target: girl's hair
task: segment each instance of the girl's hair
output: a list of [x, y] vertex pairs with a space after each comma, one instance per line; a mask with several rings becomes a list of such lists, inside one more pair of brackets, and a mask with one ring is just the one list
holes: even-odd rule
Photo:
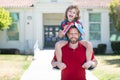
[[65, 19], [69, 19], [67, 18], [67, 14], [68, 10], [75, 9], [77, 13], [77, 17], [74, 19], [76, 20], [80, 19], [80, 15], [79, 17], [80, 11], [77, 5], [71, 5], [66, 9], [65, 14]]

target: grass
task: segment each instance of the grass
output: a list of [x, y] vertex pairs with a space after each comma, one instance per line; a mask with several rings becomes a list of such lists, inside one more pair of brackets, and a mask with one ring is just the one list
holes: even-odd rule
[[[24, 73], [24, 72], [29, 66], [32, 60], [32, 57], [34, 56], [28, 55], [0, 55], [0, 80], [20, 80], [21, 75]], [[96, 55], [96, 59], [98, 60], [98, 64], [96, 68], [94, 68], [96, 69], [92, 71], [94, 75], [96, 75], [99, 79], [100, 80], [120, 80], [120, 55]]]
[[96, 57], [98, 61], [98, 64], [96, 68], [93, 72], [99, 79], [100, 80], [120, 80], [120, 72], [119, 74], [120, 70], [120, 55], [97, 55]]
[[32, 58], [32, 56], [28, 55], [0, 55], [0, 80], [20, 80], [20, 78], [25, 70], [29, 67], [30, 64], [32, 59], [27, 59], [30, 57]]

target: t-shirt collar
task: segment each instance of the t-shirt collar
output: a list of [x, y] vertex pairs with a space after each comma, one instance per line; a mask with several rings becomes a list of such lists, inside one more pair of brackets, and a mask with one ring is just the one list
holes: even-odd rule
[[[74, 50], [75, 50], [81, 47], [82, 45], [79, 41], [78, 43], [78, 47], [75, 49]], [[68, 41], [67, 47], [72, 50], [73, 50], [69, 45], [69, 43]]]

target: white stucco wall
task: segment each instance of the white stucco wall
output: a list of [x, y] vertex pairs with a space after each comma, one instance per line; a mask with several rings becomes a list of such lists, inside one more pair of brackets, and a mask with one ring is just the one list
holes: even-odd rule
[[[35, 11], [34, 16], [34, 41], [39, 40], [39, 45], [40, 49], [43, 49], [43, 38], [44, 40], [43, 35], [44, 37], [43, 32], [43, 14], [40, 12], [39, 11]], [[35, 17], [35, 15], [36, 15], [36, 16]]]
[[[66, 4], [58, 3], [60, 4], [52, 3], [43, 3], [41, 4], [36, 4], [36, 6], [34, 10], [34, 16], [33, 14], [34, 18], [34, 26], [37, 28], [34, 28], [35, 33], [34, 34], [35, 38], [34, 36], [34, 41], [39, 40], [39, 48], [42, 49], [43, 49], [44, 43], [44, 25], [52, 24], [50, 25], [59, 24], [57, 25], [61, 24], [59, 23], [61, 19], [60, 17], [59, 19], [59, 15], [56, 15], [56, 19], [54, 16], [53, 18], [50, 16], [48, 15], [53, 14], [57, 14], [55, 13], [61, 14], [59, 13], [63, 14], [65, 11], [65, 9], [69, 6], [67, 5], [71, 5], [67, 3]], [[53, 19], [55, 19], [56, 23], [55, 22], [51, 22], [51, 20], [48, 21], [46, 18]]]
[[93, 45], [93, 47], [97, 47], [98, 44], [102, 44], [102, 43], [107, 45], [107, 49], [106, 52], [108, 53], [112, 52], [110, 43], [110, 39], [109, 38], [110, 34], [109, 19], [109, 10], [107, 9], [90, 9], [92, 10], [85, 9], [81, 9], [80, 13], [81, 11], [80, 15], [81, 13], [81, 18], [85, 31], [84, 39], [89, 40], [89, 13], [96, 13], [96, 12], [101, 14], [101, 40], [97, 41], [96, 40], [92, 41], [91, 41]]
[[101, 43], [107, 44], [107, 51], [105, 52], [110, 53], [112, 52], [110, 41], [110, 29], [109, 25], [110, 27], [109, 20], [109, 11], [102, 11], [102, 17], [101, 30]]
[[7, 40], [7, 37], [6, 30], [4, 31], [0, 31], [0, 38], [1, 36], [0, 43], [0, 48], [14, 48], [19, 49], [21, 53], [24, 53], [26, 48], [26, 51], [28, 49], [32, 49], [33, 47], [33, 38], [34, 40], [33, 35], [33, 28], [34, 30], [33, 24], [33, 20], [32, 19], [30, 20], [27, 19], [28, 16], [33, 16], [32, 13], [32, 9], [29, 8], [25, 9], [27, 8], [22, 9], [14, 8], [10, 8], [9, 11], [11, 12], [15, 12], [19, 13], [19, 21], [18, 25], [19, 31], [19, 40], [15, 41], [11, 41]]
[[[59, 2], [56, 4], [55, 2], [49, 2], [51, 0], [46, 0], [41, 2], [38, 1], [40, 0], [35, 0], [38, 2], [36, 3], [35, 3], [34, 7], [30, 8], [25, 8], [19, 9], [13, 8], [15, 9], [8, 9], [12, 12], [19, 12], [20, 16], [19, 29], [20, 35], [20, 40], [18, 41], [7, 41], [6, 31], [0, 31], [0, 38], [1, 36], [0, 43], [0, 48], [17, 48], [21, 50], [21, 52], [29, 53], [33, 52], [33, 46], [36, 41], [39, 40], [39, 48], [42, 49], [43, 49], [44, 43], [44, 25], [60, 25], [61, 20], [64, 18], [64, 14], [67, 7], [73, 3], [66, 0], [65, 2], [62, 2], [59, 0], [57, 0], [61, 2]], [[84, 28], [86, 32], [84, 39], [89, 40], [89, 25], [88, 21], [89, 15], [87, 15], [91, 12], [97, 12], [101, 13], [101, 40], [99, 41], [91, 41], [93, 45], [93, 47], [97, 47], [97, 44], [102, 43], [108, 44], [107, 45], [107, 52], [112, 52], [109, 39], [110, 33], [109, 24], [109, 20], [108, 9], [102, 9], [104, 8], [99, 9], [95, 9], [91, 10], [89, 8], [89, 10], [85, 8], [81, 8], [80, 11], [81, 20], [83, 24]], [[47, 2], [45, 1], [49, 1]], [[11, 45], [13, 46], [10, 46]]]

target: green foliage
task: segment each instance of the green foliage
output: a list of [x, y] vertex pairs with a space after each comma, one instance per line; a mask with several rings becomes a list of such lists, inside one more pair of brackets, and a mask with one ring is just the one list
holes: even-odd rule
[[107, 46], [106, 44], [100, 43], [102, 44], [98, 44], [97, 48], [93, 48], [95, 54], [105, 54]]
[[112, 43], [111, 41], [111, 45], [113, 52], [114, 50], [114, 54], [120, 54], [120, 41], [113, 41]]
[[96, 75], [97, 76], [99, 80], [120, 80], [120, 73], [119, 75], [120, 69], [120, 55], [97, 55], [96, 58], [98, 60], [98, 64], [96, 68], [92, 71], [94, 75]]
[[106, 44], [98, 44], [98, 51], [99, 55], [100, 53], [105, 54], [107, 46]]
[[[32, 60], [33, 56], [29, 55], [15, 55], [9, 54], [11, 55], [7, 54], [9, 55], [0, 54], [0, 73], [3, 73], [1, 74], [0, 75], [0, 80], [20, 80], [21, 78], [21, 77], [26, 70], [29, 66]], [[31, 59], [27, 60], [26, 58], [26, 56], [28, 59], [28, 57]]]
[[10, 13], [6, 10], [4, 8], [0, 8], [0, 30], [8, 29], [10, 27], [8, 26], [12, 24], [12, 18], [10, 17]]
[[119, 31], [120, 31], [120, 4], [119, 0], [112, 0], [110, 4], [110, 16], [116, 29]]

